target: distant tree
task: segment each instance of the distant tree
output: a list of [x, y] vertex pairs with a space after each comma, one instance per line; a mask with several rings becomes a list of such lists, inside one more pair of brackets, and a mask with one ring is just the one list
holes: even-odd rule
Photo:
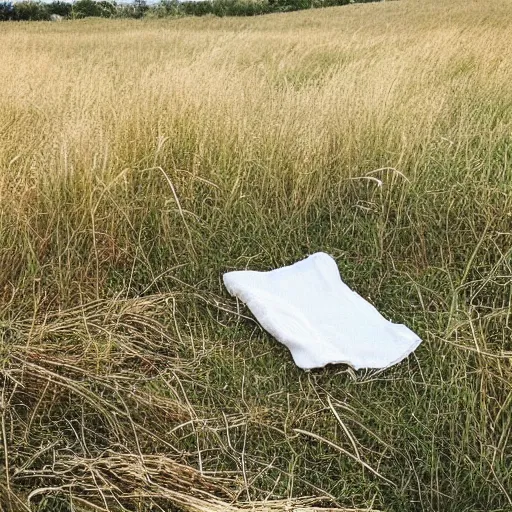
[[77, 0], [72, 6], [72, 18], [99, 17], [113, 17], [116, 11], [116, 4], [105, 0], [101, 1], [89, 0]]
[[47, 9], [50, 16], [53, 14], [64, 17], [70, 17], [72, 10], [72, 3], [63, 1], [57, 0], [52, 2], [47, 5]]
[[146, 12], [149, 8], [147, 4], [146, 0], [134, 0], [133, 3], [134, 18], [142, 18]]
[[274, 5], [275, 8], [280, 11], [291, 11], [307, 9], [312, 7], [312, 0], [277, 0]]
[[197, 1], [193, 0], [185, 0], [180, 3], [180, 11], [187, 15], [199, 16], [203, 16], [209, 14], [213, 14], [214, 12], [213, 2], [209, 0], [201, 0]]
[[115, 16], [117, 9], [117, 5], [115, 1], [106, 0], [103, 0], [96, 2], [100, 5], [102, 13], [100, 16], [109, 18]]
[[15, 12], [13, 3], [9, 2], [0, 2], [0, 21], [6, 21], [13, 20], [15, 15]]
[[180, 2], [177, 0], [160, 0], [159, 2], [151, 7], [151, 13], [155, 16], [160, 18], [170, 16], [176, 16], [180, 14]]
[[18, 21], [36, 21], [49, 20], [50, 15], [47, 9], [47, 5], [41, 2], [37, 1], [22, 1], [14, 4], [14, 19]]

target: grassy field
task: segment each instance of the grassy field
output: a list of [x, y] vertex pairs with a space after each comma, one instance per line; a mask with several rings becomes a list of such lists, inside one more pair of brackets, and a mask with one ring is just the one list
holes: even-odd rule
[[[5, 23], [0, 26], [0, 505], [2, 511], [168, 511], [313, 510], [317, 507], [396, 511], [511, 511], [512, 505], [512, 42], [510, 0], [404, 0], [252, 18]], [[381, 373], [353, 371], [342, 365], [305, 373], [295, 367], [287, 350], [268, 336], [222, 288], [221, 273], [235, 269], [268, 269], [290, 263], [320, 249], [334, 256], [345, 281], [393, 321], [407, 324], [425, 340], [408, 360]]]

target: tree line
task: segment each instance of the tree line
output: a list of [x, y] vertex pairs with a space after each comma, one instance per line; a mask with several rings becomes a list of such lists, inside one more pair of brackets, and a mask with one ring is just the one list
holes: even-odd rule
[[89, 17], [116, 18], [132, 18], [155, 17], [160, 18], [172, 16], [202, 16], [206, 15], [227, 16], [249, 16], [269, 13], [290, 11], [311, 8], [344, 5], [352, 3], [364, 3], [377, 0], [201, 0], [197, 1], [161, 0], [157, 3], [148, 5], [146, 0], [136, 0], [130, 4], [104, 0], [77, 0], [73, 3], [57, 0], [47, 3], [36, 0], [25, 0], [20, 2], [0, 1], [0, 21], [45, 21], [67, 19], [79, 19]]

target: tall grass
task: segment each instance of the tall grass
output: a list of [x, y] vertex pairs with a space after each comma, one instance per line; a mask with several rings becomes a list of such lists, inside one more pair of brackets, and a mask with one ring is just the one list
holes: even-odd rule
[[[4, 510], [275, 510], [324, 506], [381, 510], [510, 510], [512, 506], [512, 322], [512, 48], [509, 1], [453, 2], [406, 0], [245, 19], [203, 19], [119, 21], [90, 20], [58, 24], [5, 24], [0, 33], [0, 378], [0, 502]], [[266, 335], [222, 289], [220, 275], [230, 269], [268, 269], [293, 262], [319, 249], [335, 256], [344, 280], [396, 322], [405, 322], [425, 340], [415, 354], [398, 366], [376, 375], [337, 366], [311, 372], [298, 371], [286, 350]]]

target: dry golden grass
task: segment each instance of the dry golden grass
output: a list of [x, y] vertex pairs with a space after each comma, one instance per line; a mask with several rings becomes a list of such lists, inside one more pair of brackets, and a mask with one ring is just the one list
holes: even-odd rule
[[[318, 507], [396, 510], [510, 510], [512, 506], [512, 336], [511, 313], [512, 283], [512, 5], [509, 0], [472, 1], [404, 0], [250, 18], [121, 21], [89, 20], [59, 23], [5, 23], [0, 26], [0, 426], [0, 506], [7, 510], [252, 510], [314, 510]], [[345, 280], [396, 321], [406, 322], [426, 340], [413, 357], [381, 375], [355, 373], [338, 367], [310, 373], [297, 371], [286, 352], [247, 319], [221, 289], [220, 274], [229, 268], [269, 268], [291, 262], [319, 249], [335, 255]]]

